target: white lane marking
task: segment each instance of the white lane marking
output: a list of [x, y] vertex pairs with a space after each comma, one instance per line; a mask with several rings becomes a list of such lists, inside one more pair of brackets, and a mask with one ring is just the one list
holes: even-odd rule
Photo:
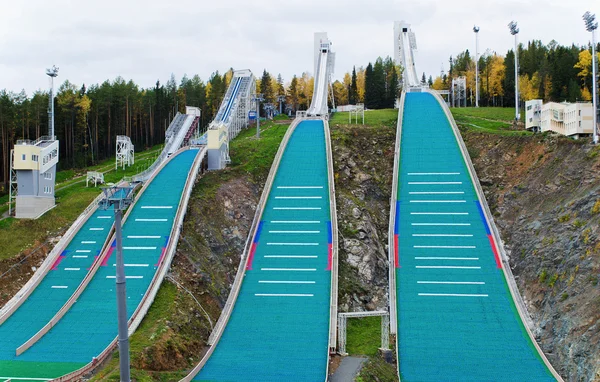
[[157, 239], [162, 237], [160, 236], [144, 236], [132, 235], [128, 235], [127, 238], [134, 239]]
[[103, 228], [91, 228], [88, 230], [93, 231], [102, 231], [105, 229]]
[[71, 257], [75, 258], [88, 258], [88, 256], [86, 255], [75, 255]]
[[111, 216], [99, 216], [96, 218], [101, 219], [110, 219], [113, 217]]
[[413, 248], [432, 248], [451, 249], [474, 249], [477, 247], [475, 246], [413, 246]]
[[273, 207], [274, 210], [321, 210], [321, 207]]
[[412, 212], [409, 214], [414, 215], [467, 215], [470, 213], [466, 212]]
[[412, 234], [413, 237], [473, 237], [473, 235], [471, 234]]
[[52, 378], [42, 378], [22, 377], [4, 377], [0, 376], [0, 380], [9, 381], [15, 380], [36, 381], [50, 381], [54, 379]]
[[466, 203], [466, 200], [410, 200], [410, 203]]
[[92, 251], [90, 250], [76, 250], [76, 253], [89, 253]]
[[472, 224], [470, 223], [411, 223], [412, 226], [469, 226]]
[[278, 189], [321, 189], [324, 187], [322, 186], [277, 186]]
[[316, 268], [261, 268], [262, 271], [316, 271]]
[[488, 297], [488, 294], [465, 294], [445, 293], [418, 293], [419, 296], [429, 296], [450, 297]]
[[78, 271], [81, 269], [79, 268], [64, 268], [65, 271]]
[[[148, 264], [124, 264], [125, 267], [147, 267], [150, 265]], [[113, 266], [116, 266], [116, 264], [113, 264]]]
[[163, 218], [154, 219], [152, 218], [136, 218], [135, 221], [138, 222], [165, 222], [169, 219]]
[[462, 191], [449, 191], [447, 192], [409, 192], [409, 194], [414, 195], [436, 195], [455, 194], [464, 194], [464, 192]]
[[264, 255], [264, 258], [318, 258], [318, 256], [316, 255]]
[[481, 267], [479, 266], [416, 266], [416, 268], [421, 269], [481, 269]]
[[312, 297], [315, 295], [311, 294], [274, 294], [260, 293], [256, 293], [255, 296], [268, 297]]
[[158, 247], [123, 247], [124, 250], [154, 250]]
[[51, 286], [52, 289], [64, 289], [68, 288], [68, 286], [56, 285]]
[[461, 182], [408, 182], [409, 185], [460, 185], [463, 183]]
[[287, 234], [291, 233], [306, 234], [317, 234], [321, 232], [319, 230], [311, 231], [283, 231], [275, 230], [271, 230], [267, 232], [272, 233], [280, 234], [284, 233]]
[[275, 199], [322, 199], [322, 196], [276, 196]]
[[483, 285], [486, 283], [484, 282], [480, 282], [460, 281], [417, 281], [418, 284], [442, 284], [463, 285]]
[[458, 172], [436, 172], [426, 173], [422, 172], [424, 173], [409, 173], [407, 174], [412, 176], [416, 175], [418, 176], [421, 175], [460, 175], [460, 173]]
[[318, 243], [285, 243], [271, 242], [267, 242], [267, 245], [276, 246], [316, 246], [320, 244]]
[[480, 259], [476, 257], [475, 257], [415, 257], [415, 260], [458, 260], [469, 261], [469, 260], [476, 261]]
[[281, 220], [283, 221], [270, 221], [270, 223], [281, 224], [318, 224], [321, 222], [319, 221], [285, 221]]
[[81, 241], [81, 244], [96, 244], [96, 241]]
[[257, 282], [262, 283], [281, 284], [314, 284], [317, 282], [313, 281], [292, 281], [284, 280], [286, 281], [268, 280], [260, 280]]
[[170, 206], [143, 206], [140, 208], [145, 209], [171, 209], [174, 207]]
[[[142, 276], [125, 276], [127, 280], [128, 279], [141, 279], [144, 277]], [[106, 276], [107, 279], [116, 279], [116, 276]]]

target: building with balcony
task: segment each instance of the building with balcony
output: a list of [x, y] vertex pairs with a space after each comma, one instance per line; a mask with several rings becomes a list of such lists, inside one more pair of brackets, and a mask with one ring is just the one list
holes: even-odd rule
[[55, 206], [55, 199], [54, 195], [55, 189], [56, 167], [58, 161], [59, 143], [54, 137], [44, 136], [35, 141], [25, 140], [18, 140], [13, 150], [12, 163], [12, 170], [16, 175], [14, 182], [17, 190], [16, 200], [15, 218], [37, 218]]
[[541, 109], [540, 124], [540, 132], [551, 131], [577, 139], [582, 136], [593, 134], [593, 108], [592, 103], [584, 103], [580, 102], [576, 103], [562, 103], [550, 102], [543, 105]]

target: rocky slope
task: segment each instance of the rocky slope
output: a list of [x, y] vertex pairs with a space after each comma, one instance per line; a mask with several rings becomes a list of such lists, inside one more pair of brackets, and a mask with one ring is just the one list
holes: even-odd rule
[[387, 125], [376, 127], [349, 125], [331, 125], [339, 236], [339, 306], [341, 311], [385, 310], [388, 303], [388, 280], [387, 249], [389, 214], [389, 204], [393, 169], [395, 134], [395, 121], [390, 121]]
[[544, 351], [559, 373], [568, 381], [600, 381], [600, 289], [598, 285], [600, 266], [600, 241], [598, 237], [600, 216], [600, 151], [588, 143], [550, 135], [520, 136], [501, 136], [465, 131], [462, 132], [510, 258], [510, 263], [519, 288], [535, 324], [535, 334]]

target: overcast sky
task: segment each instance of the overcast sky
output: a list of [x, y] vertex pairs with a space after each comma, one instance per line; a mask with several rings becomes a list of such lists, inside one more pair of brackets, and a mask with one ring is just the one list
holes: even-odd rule
[[587, 43], [591, 34], [586, 32], [581, 16], [587, 10], [600, 15], [600, 0], [527, 0], [515, 1], [459, 0], [451, 1], [423, 0], [403, 1], [381, 0], [364, 1], [352, 0], [217, 1], [197, 0], [78, 0], [0, 0], [0, 89], [19, 91], [24, 88], [30, 94], [36, 89], [49, 87], [44, 70], [54, 64], [60, 67], [59, 84], [68, 79], [76, 85], [98, 83], [120, 76], [134, 81], [144, 87], [151, 87], [159, 78], [164, 84], [173, 72], [178, 82], [184, 74], [199, 74], [204, 81], [216, 70], [249, 68], [258, 76], [265, 68], [274, 75], [280, 72], [287, 83], [293, 74], [313, 70], [313, 32], [327, 32], [336, 53], [335, 78], [339, 79], [354, 66], [364, 66], [377, 57], [393, 55], [393, 21], [407, 20], [416, 34], [418, 49], [416, 64], [419, 75], [424, 72], [435, 77], [443, 66], [448, 70], [448, 58], [466, 49], [474, 50], [475, 40], [472, 28], [475, 23], [480, 26], [480, 53], [488, 49], [504, 54], [514, 43], [506, 24], [513, 19], [519, 22], [521, 41], [540, 38], [545, 44], [554, 39], [562, 44]]

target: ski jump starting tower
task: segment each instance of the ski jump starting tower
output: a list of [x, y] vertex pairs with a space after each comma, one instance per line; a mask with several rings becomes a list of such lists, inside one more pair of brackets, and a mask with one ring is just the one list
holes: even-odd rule
[[208, 170], [216, 170], [224, 168], [230, 161], [229, 152], [229, 142], [238, 135], [242, 128], [247, 127], [249, 122], [249, 111], [253, 110], [252, 94], [256, 93], [256, 83], [255, 78], [250, 70], [238, 70], [233, 73], [231, 82], [214, 120], [210, 124], [207, 132], [208, 166]]

